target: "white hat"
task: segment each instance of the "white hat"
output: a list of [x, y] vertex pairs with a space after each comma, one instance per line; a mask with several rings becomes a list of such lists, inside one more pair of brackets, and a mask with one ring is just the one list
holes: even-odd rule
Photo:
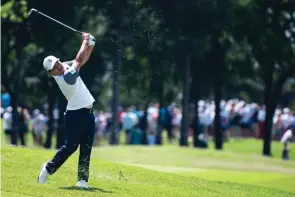
[[290, 111], [290, 109], [288, 108], [284, 108], [283, 111], [283, 113], [289, 113]]
[[203, 100], [199, 100], [198, 102], [198, 106], [202, 106], [201, 107], [205, 105], [205, 101]]
[[36, 116], [39, 114], [40, 114], [40, 110], [39, 109], [35, 109], [33, 112], [33, 115]]
[[6, 112], [12, 112], [13, 108], [10, 106], [8, 106], [6, 110], [8, 111]]
[[48, 56], [44, 59], [43, 64], [44, 68], [48, 71], [52, 69], [54, 66], [54, 65], [59, 59], [54, 56]]

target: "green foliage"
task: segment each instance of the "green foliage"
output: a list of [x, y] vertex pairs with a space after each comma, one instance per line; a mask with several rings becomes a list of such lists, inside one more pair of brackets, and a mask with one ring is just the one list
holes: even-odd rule
[[[2, 71], [5, 76], [2, 84], [8, 89], [15, 91], [19, 88], [15, 82], [20, 63], [24, 68], [23, 87], [20, 91], [30, 106], [39, 105], [46, 100], [46, 88], [51, 80], [42, 68], [43, 58], [49, 54], [59, 56], [63, 61], [74, 58], [81, 40], [79, 36], [60, 26], [53, 23], [45, 18], [33, 16], [28, 20], [27, 13], [29, 9], [35, 8], [75, 28], [92, 33], [97, 39], [97, 45], [85, 73], [96, 73], [92, 89], [97, 93], [100, 105], [108, 106], [111, 98], [108, 94], [112, 78], [111, 69], [107, 69], [107, 62], [115, 63], [117, 50], [122, 49], [122, 67], [120, 75], [120, 81], [121, 103], [127, 103], [134, 102], [144, 104], [152, 100], [158, 100], [163, 96], [165, 104], [175, 99], [182, 90], [183, 69], [187, 55], [193, 55], [192, 70], [191, 76], [194, 80], [193, 95], [197, 94], [201, 97], [206, 97], [212, 94], [212, 78], [216, 76], [221, 77], [224, 87], [225, 95], [239, 95], [261, 103], [263, 99], [262, 77], [271, 64], [275, 69], [275, 80], [279, 77], [281, 73], [291, 68], [294, 61], [294, 22], [294, 15], [290, 1], [284, 1], [280, 4], [272, 2], [248, 0], [239, 0], [209, 1], [205, 0], [191, 1], [179, 1], [173, 0], [169, 2], [150, 0], [145, 1], [139, 0], [122, 1], [118, 2], [113, 0], [101, 1], [88, 0], [82, 2], [77, 0], [69, 1], [10, 0], [2, 2], [1, 9], [2, 29], [2, 40], [1, 45], [4, 56], [3, 60]], [[220, 49], [225, 56], [223, 66], [217, 56], [221, 54], [216, 49], [216, 43], [220, 44]], [[105, 75], [109, 75], [108, 82], [101, 80]], [[289, 32], [291, 36], [285, 37], [285, 31]], [[272, 7], [273, 14], [268, 13]]]
[[27, 1], [25, 0], [21, 0], [19, 1], [15, 0], [11, 0], [6, 2], [2, 5], [1, 6], [1, 20], [9, 20], [10, 22], [17, 23], [23, 22], [27, 17], [28, 8], [27, 5]]

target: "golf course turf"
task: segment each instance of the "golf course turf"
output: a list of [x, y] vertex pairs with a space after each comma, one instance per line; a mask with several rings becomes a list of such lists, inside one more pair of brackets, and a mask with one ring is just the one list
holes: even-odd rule
[[[258, 146], [263, 142], [257, 140], [241, 140], [240, 142], [232, 141], [228, 143], [223, 151], [216, 151], [211, 148], [207, 150], [203, 150], [191, 148], [181, 148], [175, 145], [167, 145], [160, 147], [126, 146], [111, 147], [107, 146], [94, 148], [92, 154], [90, 171], [89, 189], [82, 190], [75, 187], [76, 181], [78, 154], [79, 150], [70, 157], [57, 173], [50, 177], [46, 185], [37, 184], [37, 178], [41, 165], [54, 155], [55, 150], [46, 150], [38, 148], [17, 148], [6, 145], [2, 146], [1, 155], [1, 170], [2, 182], [1, 194], [5, 197], [39, 197], [59, 196], [63, 197], [72, 196], [90, 197], [105, 196], [131, 197], [138, 196], [223, 196], [275, 196], [295, 196], [295, 160], [283, 161], [278, 158], [266, 158], [255, 152], [250, 147], [248, 152], [239, 146], [250, 144], [254, 145], [249, 147]], [[279, 151], [281, 144], [273, 143], [273, 152]]]

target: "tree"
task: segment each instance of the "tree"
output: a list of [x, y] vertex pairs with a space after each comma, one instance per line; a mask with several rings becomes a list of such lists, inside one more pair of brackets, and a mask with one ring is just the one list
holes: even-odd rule
[[1, 24], [4, 30], [2, 33], [2, 40], [1, 44], [3, 57], [1, 62], [2, 66], [2, 83], [5, 88], [11, 96], [11, 105], [13, 109], [13, 126], [11, 138], [11, 143], [17, 146], [17, 134], [19, 127], [18, 122], [18, 118], [17, 107], [20, 101], [19, 97], [22, 92], [18, 91], [23, 88], [23, 81], [25, 73], [25, 66], [30, 57], [29, 54], [29, 47], [27, 47], [29, 44], [28, 40], [29, 40], [28, 28], [24, 21], [26, 21], [27, 1], [5, 1], [1, 6], [1, 20], [2, 18]]
[[[1, 7], [2, 11], [1, 15], [3, 28], [1, 45], [5, 56], [2, 60], [3, 85], [12, 97], [12, 105], [14, 109], [20, 104], [25, 104], [31, 107], [41, 107], [47, 99], [45, 95], [51, 86], [52, 80], [46, 73], [41, 65], [45, 56], [51, 54], [61, 57], [61, 61], [72, 59], [77, 52], [77, 47], [72, 46], [79, 46], [81, 39], [75, 33], [70, 33], [68, 29], [54, 23], [46, 18], [35, 15], [31, 15], [28, 21], [27, 14], [28, 8], [37, 8], [55, 18], [69, 25], [76, 24], [74, 28], [86, 30], [101, 27], [103, 23], [99, 23], [95, 25], [91, 24], [89, 18], [94, 18], [97, 14], [96, 9], [91, 6], [91, 2], [84, 3], [79, 1], [48, 2], [19, 0], [17, 1], [4, 1]], [[96, 48], [91, 58], [87, 67], [81, 71], [81, 76], [90, 90], [96, 76], [105, 71], [101, 67], [101, 57]], [[52, 135], [52, 117], [50, 117], [48, 124], [48, 135], [46, 147], [50, 147], [50, 139]], [[59, 90], [55, 93], [48, 96], [51, 111], [57, 94], [62, 94]], [[64, 143], [65, 134], [63, 129], [59, 129], [61, 138], [58, 138], [58, 144]], [[63, 106], [59, 122], [63, 123], [63, 112], [65, 108]], [[94, 36], [99, 36], [100, 32], [95, 31]], [[22, 100], [17, 99], [21, 96]], [[50, 110], [49, 114], [53, 115]], [[58, 3], [58, 7], [54, 6]]]
[[[244, 9], [245, 9], [241, 14], [241, 31], [245, 32], [247, 41], [250, 46], [248, 51], [253, 63], [256, 67], [258, 74], [264, 82], [264, 104], [266, 107], [266, 118], [264, 128], [264, 134], [263, 155], [270, 156], [271, 154], [271, 144], [272, 122], [274, 113], [277, 106], [278, 100], [282, 92], [282, 88], [287, 78], [293, 76], [295, 71], [294, 60], [294, 31], [290, 30], [294, 27], [294, 11], [295, 1], [264, 1], [250, 1]], [[252, 31], [254, 29], [257, 31]]]

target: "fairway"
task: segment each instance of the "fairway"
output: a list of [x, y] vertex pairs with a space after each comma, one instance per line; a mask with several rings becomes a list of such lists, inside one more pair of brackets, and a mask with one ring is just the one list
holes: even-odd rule
[[[180, 148], [174, 145], [168, 145], [160, 147], [126, 146], [94, 148], [91, 161], [90, 190], [80, 190], [75, 187], [78, 156], [77, 151], [58, 172], [51, 177], [46, 185], [37, 185], [37, 177], [41, 164], [49, 159], [54, 155], [55, 151], [32, 148], [18, 148], [3, 146], [1, 155], [2, 175], [2, 196], [8, 197], [59, 196], [81, 196], [86, 197], [109, 196], [176, 196], [274, 196], [295, 196], [295, 161], [282, 161], [276, 158], [265, 158], [249, 149], [249, 151], [244, 151], [229, 149], [231, 146], [236, 148], [235, 141], [223, 151], [218, 152], [211, 149], [207, 150], [202, 150], [190, 148]], [[253, 143], [258, 146], [259, 141], [249, 140], [240, 143]]]

